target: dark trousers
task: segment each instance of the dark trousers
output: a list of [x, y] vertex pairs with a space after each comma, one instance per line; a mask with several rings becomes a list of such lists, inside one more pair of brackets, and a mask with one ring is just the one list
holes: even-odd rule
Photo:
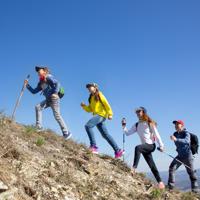
[[169, 173], [168, 186], [171, 188], [173, 188], [175, 184], [175, 172], [182, 164], [178, 161], [177, 160], [177, 159], [184, 163], [184, 164], [188, 166], [189, 167], [185, 167], [190, 178], [191, 182], [191, 188], [194, 189], [198, 187], [197, 178], [197, 176], [196, 176], [193, 164], [193, 159], [191, 158], [180, 158], [178, 155], [172, 162], [170, 165], [169, 169]]
[[153, 159], [152, 152], [154, 152], [156, 148], [156, 145], [154, 144], [150, 144], [144, 143], [146, 144], [142, 144], [135, 147], [135, 154], [133, 167], [136, 168], [137, 168], [137, 167], [140, 159], [141, 153], [149, 166], [152, 172], [158, 183], [162, 181], [159, 173], [156, 166], [154, 161]]

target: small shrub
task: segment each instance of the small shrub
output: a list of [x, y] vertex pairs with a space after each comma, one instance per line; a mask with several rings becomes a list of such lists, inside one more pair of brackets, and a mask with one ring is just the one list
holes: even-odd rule
[[25, 128], [25, 132], [27, 135], [31, 135], [32, 133], [36, 132], [36, 128], [33, 126], [26, 126]]
[[45, 141], [43, 137], [39, 137], [36, 141], [36, 145], [40, 147], [41, 146], [45, 143]]
[[163, 190], [161, 190], [156, 188], [152, 190], [150, 194], [151, 199], [160, 199], [161, 198], [163, 194]]

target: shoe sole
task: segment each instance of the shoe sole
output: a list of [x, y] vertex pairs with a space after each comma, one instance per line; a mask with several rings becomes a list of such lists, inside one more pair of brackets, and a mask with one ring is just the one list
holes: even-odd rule
[[65, 138], [64, 136], [63, 136], [65, 140], [69, 140], [72, 136], [72, 134], [69, 135], [69, 136]]

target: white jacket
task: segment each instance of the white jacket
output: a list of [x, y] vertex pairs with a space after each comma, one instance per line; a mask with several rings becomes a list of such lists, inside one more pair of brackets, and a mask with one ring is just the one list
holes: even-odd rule
[[123, 129], [126, 135], [128, 136], [133, 134], [137, 132], [141, 140], [142, 145], [143, 144], [147, 143], [148, 144], [154, 144], [156, 140], [161, 148], [165, 146], [164, 145], [162, 141], [159, 133], [156, 127], [157, 126], [153, 126], [149, 127], [149, 124], [146, 122], [138, 122], [138, 126], [136, 128], [136, 124], [132, 126], [132, 127], [129, 131], [125, 126]]

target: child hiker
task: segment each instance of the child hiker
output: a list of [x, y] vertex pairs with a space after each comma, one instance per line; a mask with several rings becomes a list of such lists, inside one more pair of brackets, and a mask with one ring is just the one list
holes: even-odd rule
[[176, 131], [171, 137], [170, 135], [171, 140], [175, 143], [178, 154], [176, 158], [174, 159], [170, 165], [169, 170], [169, 174], [168, 185], [169, 189], [173, 189], [175, 185], [175, 171], [183, 164], [184, 164], [191, 181], [191, 186], [192, 192], [198, 193], [199, 191], [198, 186], [197, 177], [195, 173], [194, 166], [194, 161], [192, 153], [190, 144], [191, 140], [191, 136], [190, 133], [188, 133], [184, 127], [184, 122], [181, 120], [176, 120], [172, 122], [175, 126]]
[[60, 98], [64, 95], [60, 93], [60, 84], [50, 73], [48, 68], [46, 67], [36, 66], [35, 69], [38, 74], [39, 78], [39, 82], [36, 88], [34, 89], [29, 85], [27, 80], [25, 80], [25, 84], [28, 90], [33, 94], [40, 92], [44, 95], [46, 99], [40, 103], [35, 107], [36, 113], [36, 127], [40, 132], [42, 129], [42, 110], [51, 107], [52, 110], [55, 118], [59, 125], [62, 131], [64, 139], [69, 139], [72, 135], [69, 131], [60, 113]]
[[126, 123], [122, 123], [122, 126], [125, 133], [128, 136], [137, 132], [141, 140], [142, 144], [135, 147], [135, 152], [134, 161], [132, 169], [132, 174], [134, 174], [138, 166], [141, 154], [145, 157], [144, 158], [149, 166], [156, 179], [158, 183], [158, 187], [161, 189], [165, 189], [165, 186], [161, 179], [160, 175], [155, 164], [152, 156], [152, 152], [154, 152], [156, 148], [155, 140], [157, 140], [161, 151], [163, 151], [164, 146], [158, 131], [156, 127], [156, 123], [147, 115], [147, 111], [144, 107], [140, 107], [136, 109], [136, 113], [139, 120], [129, 131], [126, 127]]
[[97, 84], [93, 83], [90, 84], [87, 84], [86, 87], [89, 91], [90, 94], [89, 99], [89, 106], [85, 105], [85, 103], [81, 103], [81, 106], [85, 111], [93, 113], [93, 117], [89, 120], [85, 126], [86, 131], [88, 135], [90, 142], [90, 149], [92, 153], [97, 154], [98, 154], [98, 148], [96, 143], [94, 134], [93, 129], [96, 126], [99, 131], [103, 137], [111, 145], [114, 150], [115, 154], [115, 158], [120, 158], [124, 153], [124, 151], [120, 149], [116, 143], [108, 132], [105, 122], [107, 118], [112, 121], [113, 114], [112, 110], [107, 100], [103, 94], [99, 90]]

